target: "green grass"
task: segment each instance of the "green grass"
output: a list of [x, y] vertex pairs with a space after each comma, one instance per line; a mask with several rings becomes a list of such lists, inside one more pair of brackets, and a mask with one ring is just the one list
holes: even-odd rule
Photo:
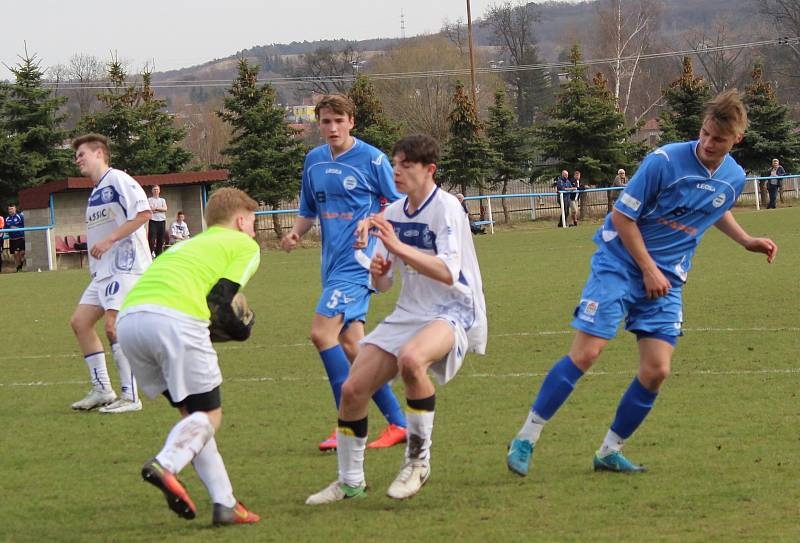
[[[737, 211], [738, 220], [753, 234], [770, 234], [781, 247], [776, 263], [768, 267], [761, 256], [747, 253], [715, 230], [709, 231], [697, 255], [685, 293], [686, 336], [679, 341], [672, 372], [651, 415], [626, 448], [627, 455], [652, 471], [635, 477], [592, 473], [590, 461], [637, 366], [634, 338], [622, 332], [544, 432], [527, 479], [511, 476], [504, 464], [505, 446], [520, 426], [547, 369], [566, 352], [572, 335], [568, 324], [587, 273], [594, 224], [564, 231], [538, 222], [476, 237], [490, 317], [489, 354], [468, 357], [460, 374], [447, 387], [439, 387], [431, 480], [419, 497], [398, 504], [383, 495], [402, 461], [402, 448], [368, 452], [366, 466], [370, 498], [311, 509], [303, 500], [336, 478], [336, 455], [318, 453], [316, 443], [336, 425], [331, 396], [318, 356], [306, 338], [318, 292], [319, 249], [265, 253], [261, 269], [245, 291], [258, 316], [253, 338], [248, 343], [220, 346], [225, 416], [218, 440], [238, 497], [264, 518], [258, 526], [209, 529], [211, 509], [204, 487], [189, 467], [181, 475], [199, 506], [198, 519], [187, 523], [168, 511], [159, 493], [139, 480], [140, 465], [158, 451], [176, 416], [163, 400], [147, 402], [142, 413], [116, 416], [72, 412], [68, 405], [86, 393], [86, 369], [66, 321], [88, 280], [85, 270], [0, 276], [5, 295], [4, 353], [0, 357], [0, 541], [168, 541], [172, 542], [267, 541], [800, 541], [798, 467], [800, 415], [797, 314], [800, 294], [796, 272], [800, 267], [800, 207], [766, 212]], [[392, 308], [395, 293], [374, 297], [369, 329]], [[378, 411], [370, 412], [373, 435], [384, 426]]]

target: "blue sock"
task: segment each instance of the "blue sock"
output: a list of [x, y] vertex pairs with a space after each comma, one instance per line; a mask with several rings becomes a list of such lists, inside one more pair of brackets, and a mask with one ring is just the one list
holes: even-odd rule
[[557, 362], [549, 371], [543, 382], [533, 405], [532, 410], [544, 420], [549, 420], [557, 411], [572, 392], [577, 382], [583, 373], [574, 363], [568, 355]]
[[342, 385], [346, 379], [349, 373], [350, 363], [341, 345], [337, 344], [335, 346], [320, 352], [319, 354], [323, 362], [334, 397], [337, 409], [339, 408]]
[[405, 428], [407, 425], [404, 412], [392, 390], [389, 383], [385, 383], [372, 397], [372, 398], [389, 423]]
[[611, 426], [611, 430], [624, 439], [628, 439], [641, 424], [644, 420], [650, 411], [658, 394], [648, 390], [639, 382], [638, 377], [635, 377], [623, 395], [618, 406], [615, 418]]

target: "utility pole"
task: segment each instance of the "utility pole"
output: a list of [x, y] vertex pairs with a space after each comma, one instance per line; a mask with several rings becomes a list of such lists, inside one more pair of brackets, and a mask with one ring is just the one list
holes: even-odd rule
[[470, 0], [466, 0], [467, 14], [468, 38], [469, 45], [470, 65], [471, 89], [473, 103], [477, 112], [477, 93], [475, 75], [473, 44], [472, 23]]

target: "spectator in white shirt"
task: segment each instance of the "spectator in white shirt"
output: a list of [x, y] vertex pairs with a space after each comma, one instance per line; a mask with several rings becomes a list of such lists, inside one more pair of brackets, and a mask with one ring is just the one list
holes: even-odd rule
[[185, 216], [182, 211], [178, 211], [175, 222], [173, 222], [170, 228], [170, 243], [173, 244], [187, 239], [191, 236], [188, 227], [185, 221]]

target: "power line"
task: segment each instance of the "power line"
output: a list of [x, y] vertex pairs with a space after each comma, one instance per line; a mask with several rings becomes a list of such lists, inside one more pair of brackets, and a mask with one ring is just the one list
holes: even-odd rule
[[[781, 45], [793, 46], [800, 43], [800, 37], [782, 37], [769, 40], [714, 46], [704, 46], [694, 49], [677, 50], [628, 56], [618, 58], [614, 57], [582, 60], [576, 66], [587, 67], [605, 64], [618, 61], [625, 62], [636, 60], [640, 61], [681, 56], [696, 56], [724, 51]], [[409, 79], [464, 76], [470, 73], [468, 68], [367, 74], [371, 80], [386, 81]], [[259, 84], [284, 85], [294, 85], [306, 83], [326, 83], [351, 82], [355, 80], [355, 75], [324, 75], [322, 76], [289, 76], [258, 79]], [[207, 79], [205, 80], [165, 80], [152, 83], [149, 88], [157, 89], [178, 88], [199, 88], [230, 87], [231, 79]], [[572, 61], [557, 62], [519, 65], [500, 66], [496, 65], [488, 68], [476, 68], [477, 74], [561, 69], [573, 66]], [[88, 82], [46, 82], [45, 86], [56, 87], [60, 90], [108, 90], [118, 88], [109, 81]]]

